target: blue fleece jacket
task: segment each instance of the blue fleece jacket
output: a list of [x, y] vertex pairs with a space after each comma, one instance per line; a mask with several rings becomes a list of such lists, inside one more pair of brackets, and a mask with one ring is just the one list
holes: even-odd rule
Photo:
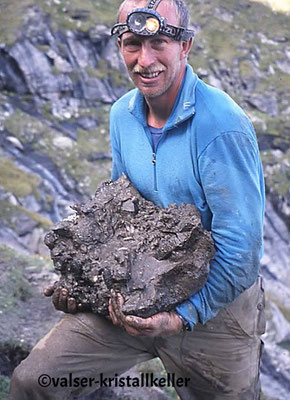
[[135, 89], [126, 94], [112, 106], [110, 120], [110, 129], [113, 160], [112, 179], [116, 180], [123, 172], [143, 196], [162, 208], [171, 204], [191, 203], [200, 210], [203, 226], [211, 231], [215, 246], [215, 254], [210, 266], [210, 272], [205, 287], [175, 309], [189, 323], [191, 330], [197, 322], [205, 323], [216, 315], [219, 311], [255, 282], [259, 267], [259, 259], [262, 254], [262, 232], [264, 208], [264, 182], [256, 137], [251, 123], [240, 107], [225, 93], [202, 82], [187, 64], [186, 72], [171, 114], [165, 126], [155, 153], [153, 153], [152, 139], [146, 120], [146, 108], [145, 101], [141, 93]]

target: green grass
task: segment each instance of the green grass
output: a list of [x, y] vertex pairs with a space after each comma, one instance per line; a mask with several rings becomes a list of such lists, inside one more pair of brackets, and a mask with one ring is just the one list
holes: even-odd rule
[[25, 10], [30, 6], [34, 4], [34, 0], [21, 0], [21, 3], [17, 0], [1, 0], [0, 9], [0, 41], [9, 45], [13, 43], [17, 38], [20, 35], [19, 28], [23, 23], [25, 14], [26, 14]]
[[39, 226], [45, 230], [49, 229], [52, 225], [52, 222], [48, 219], [34, 212], [28, 210], [21, 206], [13, 205], [6, 200], [0, 200], [0, 220], [7, 226], [14, 229], [18, 226], [20, 220], [24, 218], [26, 219], [30, 219], [37, 222]]
[[46, 128], [41, 121], [40, 121], [26, 113], [17, 109], [4, 121], [4, 126], [9, 132], [9, 133], [17, 138], [24, 144], [33, 144], [39, 141], [39, 136], [45, 132]]
[[[109, 107], [100, 103], [99, 107], [91, 107], [79, 110], [79, 115], [83, 117], [96, 117], [100, 124], [96, 129], [88, 131], [79, 129], [77, 140], [72, 142], [72, 147], [64, 151], [54, 144], [54, 139], [59, 136], [59, 132], [37, 119], [19, 110], [17, 110], [5, 120], [4, 124], [6, 129], [23, 143], [30, 145], [34, 151], [49, 155], [53, 163], [64, 173], [74, 180], [80, 192], [87, 196], [92, 195], [100, 182], [109, 178], [111, 165], [110, 160], [103, 160], [91, 162], [89, 160], [90, 156], [96, 153], [108, 153], [110, 148], [109, 137]], [[29, 175], [28, 180], [23, 178], [21, 193], [27, 193], [29, 189], [27, 185], [29, 182], [32, 190], [36, 185]], [[47, 102], [45, 107], [46, 119], [54, 119], [55, 123], [60, 122], [57, 118], [53, 118], [50, 112], [50, 103]], [[17, 174], [15, 173], [15, 179], [9, 184], [15, 188], [14, 182], [17, 182]], [[5, 178], [7, 188], [9, 179]], [[0, 183], [1, 181], [1, 172], [0, 174]]]
[[21, 254], [15, 250], [0, 243], [0, 308], [3, 314], [9, 313], [14, 308], [19, 306], [20, 302], [26, 302], [34, 295], [34, 289], [29, 280], [28, 282], [26, 269], [32, 266], [36, 272], [41, 271], [44, 265], [49, 262], [51, 265], [51, 261], [35, 256], [29, 256]]
[[[141, 373], [153, 373], [154, 377], [167, 378], [167, 373], [160, 359], [159, 358], [155, 358], [155, 359], [148, 361], [142, 363], [138, 365], [138, 371]], [[173, 387], [165, 387], [161, 389], [166, 393], [166, 394], [170, 400], [178, 400], [179, 398], [177, 394], [177, 393]]]
[[128, 89], [126, 90], [129, 90], [133, 87], [126, 74], [110, 67], [107, 62], [106, 60], [99, 60], [98, 66], [97, 68], [87, 67], [85, 69], [89, 77], [93, 77], [97, 78], [101, 80], [107, 79], [111, 83], [113, 87], [123, 87]]
[[[118, 8], [121, 3], [119, 0], [84, 0], [60, 0], [59, 4], [55, 4], [52, 0], [21, 0], [21, 3], [17, 0], [2, 0], [0, 6], [0, 42], [4, 42], [11, 45], [20, 35], [19, 27], [23, 24], [27, 8], [34, 5], [38, 5], [42, 10], [50, 15], [52, 25], [54, 29], [69, 30], [76, 30], [85, 32], [93, 28], [98, 24], [112, 25], [115, 21]], [[77, 19], [77, 15], [81, 11], [84, 17], [82, 20]]]
[[14, 164], [12, 160], [4, 158], [0, 160], [0, 184], [4, 189], [5, 191], [13, 193], [17, 198], [25, 197], [31, 194], [36, 198], [39, 199], [38, 187], [42, 180], [38, 177], [27, 173], [23, 171]]
[[276, 171], [267, 178], [266, 179], [266, 183], [268, 187], [269, 187], [276, 192], [281, 196], [287, 196], [287, 195], [290, 191], [290, 171], [288, 170], [283, 171], [279, 170]]
[[265, 168], [265, 175], [266, 185], [270, 190], [275, 192], [281, 196], [287, 196], [290, 191], [290, 171], [289, 167], [290, 153], [290, 149], [285, 153], [280, 152], [278, 153], [271, 150], [261, 151], [261, 157]]
[[[118, 8], [121, 3], [119, 0], [88, 0], [84, 1], [78, 0], [60, 0], [58, 5], [54, 4], [49, 6], [47, 0], [38, 0], [38, 3], [42, 6], [43, 10], [51, 15], [52, 24], [54, 28], [65, 30], [76, 30], [85, 32], [95, 27], [96, 24], [112, 25], [115, 20]], [[82, 19], [77, 18], [78, 14], [82, 14]]]
[[18, 301], [25, 301], [29, 299], [32, 294], [30, 285], [24, 275], [24, 269], [29, 263], [29, 259], [27, 259], [23, 256], [21, 256], [15, 251], [0, 244], [0, 270], [1, 274], [0, 281], [0, 307], [3, 313], [10, 310], [18, 304]]
[[9, 378], [5, 376], [0, 374], [0, 400], [8, 400], [8, 396], [9, 390], [10, 380]]

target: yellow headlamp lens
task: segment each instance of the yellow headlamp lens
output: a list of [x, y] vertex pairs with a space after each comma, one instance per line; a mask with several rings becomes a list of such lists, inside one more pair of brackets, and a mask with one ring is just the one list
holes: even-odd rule
[[153, 18], [155, 17], [151, 17], [146, 20], [146, 30], [149, 32], [154, 34], [155, 33], [159, 30], [160, 24], [158, 20], [159, 19]]

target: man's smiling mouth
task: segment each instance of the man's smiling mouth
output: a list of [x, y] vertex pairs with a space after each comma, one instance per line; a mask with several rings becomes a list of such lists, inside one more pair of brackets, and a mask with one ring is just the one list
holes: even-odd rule
[[158, 75], [161, 74], [162, 71], [158, 71], [156, 72], [152, 72], [145, 74], [147, 73], [143, 74], [145, 73], [139, 73], [139, 75], [140, 75], [144, 78], [157, 78]]
[[148, 79], [152, 79], [157, 77], [164, 71], [158, 71], [154, 72], [144, 73], [138, 72], [137, 74], [141, 76], [143, 78]]

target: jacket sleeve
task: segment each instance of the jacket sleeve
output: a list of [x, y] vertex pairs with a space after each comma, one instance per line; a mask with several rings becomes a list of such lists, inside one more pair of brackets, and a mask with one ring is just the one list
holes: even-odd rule
[[215, 254], [210, 266], [210, 272], [205, 287], [175, 309], [188, 324], [191, 330], [197, 322], [205, 323], [212, 318], [216, 316], [219, 311], [255, 282], [258, 274], [260, 256], [262, 255], [262, 234], [264, 207], [264, 186], [261, 163], [257, 144], [250, 136], [240, 132], [226, 132], [213, 140], [205, 149], [198, 158], [199, 177], [206, 201], [212, 215], [211, 224], [211, 231], [215, 247]]

